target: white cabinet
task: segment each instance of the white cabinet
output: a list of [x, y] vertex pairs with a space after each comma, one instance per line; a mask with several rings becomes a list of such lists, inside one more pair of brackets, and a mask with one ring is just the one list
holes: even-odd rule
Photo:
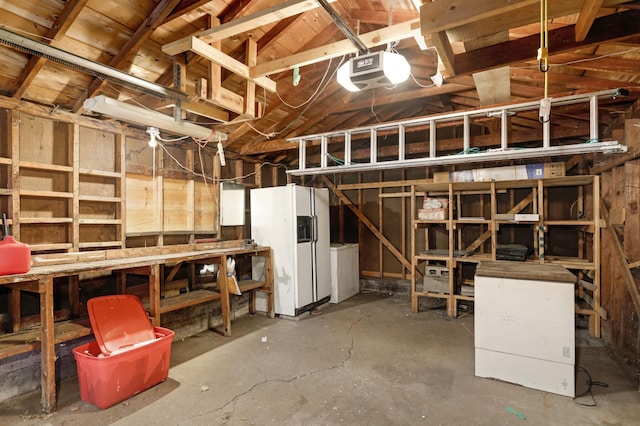
[[568, 396], [575, 397], [575, 341], [574, 290], [575, 276], [559, 265], [496, 261], [480, 263], [475, 276], [475, 376], [498, 379], [536, 389]]
[[359, 293], [359, 248], [358, 244], [331, 244], [330, 248], [331, 270], [331, 294], [330, 303], [339, 303], [358, 293]]

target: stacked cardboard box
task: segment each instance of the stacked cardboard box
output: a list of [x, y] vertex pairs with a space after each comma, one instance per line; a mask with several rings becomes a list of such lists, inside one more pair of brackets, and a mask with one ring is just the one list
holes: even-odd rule
[[490, 181], [516, 180], [545, 178], [561, 176], [565, 176], [565, 166], [562, 161], [557, 163], [545, 163], [521, 165], [467, 170], [450, 172], [437, 172], [433, 174], [434, 183], [455, 182]]

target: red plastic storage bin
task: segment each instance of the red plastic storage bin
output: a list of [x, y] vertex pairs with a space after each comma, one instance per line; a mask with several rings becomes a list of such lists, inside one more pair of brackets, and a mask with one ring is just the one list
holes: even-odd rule
[[168, 376], [171, 346], [174, 334], [172, 330], [160, 327], [153, 327], [149, 321], [142, 305], [136, 296], [128, 295], [115, 295], [93, 298], [88, 301], [88, 310], [96, 341], [79, 346], [72, 350], [77, 364], [79, 386], [82, 400], [103, 409], [112, 406], [165, 380]]

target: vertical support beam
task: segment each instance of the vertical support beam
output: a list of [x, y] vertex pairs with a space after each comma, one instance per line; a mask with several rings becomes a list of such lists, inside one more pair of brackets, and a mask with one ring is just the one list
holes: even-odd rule
[[416, 240], [415, 236], [417, 231], [415, 224], [416, 214], [416, 196], [415, 185], [411, 185], [410, 198], [410, 211], [411, 223], [410, 227], [411, 233], [411, 250], [412, 256], [411, 271], [411, 308], [413, 313], [417, 313], [419, 308], [419, 299], [416, 293], [416, 280], [417, 270], [416, 247]]
[[[491, 192], [490, 197], [491, 207], [491, 220], [489, 225], [491, 234], [491, 259], [494, 260], [496, 259], [497, 233], [497, 225], [495, 220], [497, 212], [497, 196], [496, 185], [493, 180], [491, 183]], [[510, 192], [513, 193], [513, 191]]]
[[214, 205], [213, 208], [214, 213], [213, 222], [213, 226], [216, 233], [220, 236], [221, 231], [220, 220], [220, 205], [221, 183], [221, 161], [219, 155], [215, 155], [213, 159], [213, 193], [214, 191], [213, 200]]
[[9, 307], [9, 311], [12, 321], [12, 332], [16, 332], [20, 331], [21, 327], [21, 293], [19, 289], [12, 288], [10, 291]]
[[[162, 174], [158, 174], [157, 171], [154, 171], [155, 182], [153, 182], [156, 196], [155, 215], [157, 219], [159, 234], [157, 243], [159, 247], [164, 245], [164, 236], [163, 238], [164, 231], [164, 178]], [[162, 149], [154, 149], [152, 154], [156, 156], [155, 165], [156, 163], [156, 170], [164, 170], [164, 155]]]
[[224, 336], [231, 336], [231, 321], [230, 298], [227, 280], [227, 256], [223, 255], [220, 260], [219, 275], [219, 283], [218, 281], [221, 299], [222, 329]]
[[117, 274], [117, 284], [118, 294], [125, 294], [126, 292], [126, 272], [122, 271], [118, 271]]
[[[251, 117], [256, 117], [256, 96], [255, 94], [256, 84], [248, 80], [246, 82], [246, 93], [244, 99], [244, 113]], [[246, 65], [251, 68], [257, 65], [257, 42], [252, 39], [247, 39], [246, 44]]]
[[[195, 238], [195, 217], [197, 207], [195, 204], [195, 180], [190, 178], [187, 182], [187, 212], [186, 210], [187, 218], [187, 230], [192, 232], [189, 236], [189, 243], [193, 245]], [[185, 153], [185, 160], [188, 168], [194, 171], [195, 162], [193, 149], [188, 149]], [[204, 171], [202, 171], [202, 172], [204, 176]]]
[[[186, 53], [182, 53], [177, 55], [173, 57], [174, 80], [173, 84], [175, 89], [185, 93], [187, 88], [186, 74], [187, 62], [186, 57]], [[174, 119], [177, 120], [186, 119], [186, 112], [181, 109], [180, 105], [180, 101], [178, 101], [174, 110]]]
[[[378, 224], [380, 231], [384, 230], [384, 200], [381, 196], [383, 192], [383, 188], [380, 186], [378, 189]], [[381, 279], [383, 277], [384, 269], [384, 247], [381, 239], [378, 239], [378, 251], [379, 263], [378, 268], [379, 272], [378, 275]], [[383, 171], [378, 171], [378, 182], [383, 182]]]
[[593, 249], [594, 274], [593, 283], [596, 287], [593, 293], [593, 299], [595, 314], [590, 324], [590, 333], [592, 337], [601, 338], [601, 318], [600, 314], [601, 308], [601, 255], [600, 250], [601, 246], [600, 215], [600, 176], [594, 176], [593, 185], [593, 204], [594, 220]]
[[80, 176], [79, 172], [80, 166], [80, 127], [78, 123], [74, 123], [72, 127], [72, 134], [69, 141], [70, 147], [69, 151], [71, 158], [68, 159], [70, 164], [73, 166], [72, 179], [69, 190], [73, 193], [73, 197], [70, 201], [70, 203], [72, 222], [71, 236], [72, 248], [68, 251], [80, 251], [80, 227], [79, 223], [80, 217], [80, 207], [79, 196]]
[[449, 208], [447, 225], [448, 233], [448, 258], [446, 264], [449, 269], [449, 296], [447, 299], [447, 316], [454, 319], [457, 315], [457, 302], [455, 298], [455, 285], [454, 281], [456, 275], [454, 270], [456, 266], [454, 258], [455, 242], [455, 225], [453, 214], [454, 210], [453, 207], [453, 183], [448, 183], [448, 190]]
[[122, 248], [126, 247], [126, 175], [126, 138], [123, 132], [116, 135], [115, 158], [116, 162], [115, 167], [115, 171], [121, 175], [117, 178], [116, 189], [116, 197], [121, 198], [117, 209], [117, 219], [121, 220], [121, 225], [116, 229], [119, 229], [118, 233]]
[[539, 263], [544, 263], [545, 253], [545, 236], [546, 228], [544, 224], [544, 220], [546, 219], [546, 212], [544, 200], [544, 196], [545, 192], [542, 180], [538, 180], [538, 192], [537, 190], [538, 200], [539, 215], [538, 232], [537, 236], [538, 238], [538, 259]]
[[11, 181], [12, 195], [11, 212], [12, 226], [11, 231], [16, 240], [21, 240], [20, 229], [20, 164], [20, 112], [12, 108], [9, 113], [11, 122], [9, 128], [8, 136], [11, 149], [12, 166]]
[[161, 326], [160, 299], [161, 273], [160, 264], [155, 264], [150, 266], [149, 279], [149, 301], [150, 315], [154, 326]]
[[257, 188], [261, 188], [263, 184], [262, 183], [262, 168], [261, 164], [255, 162], [254, 167], [254, 182]]
[[80, 314], [80, 307], [79, 292], [80, 288], [79, 283], [79, 275], [73, 275], [68, 277], [68, 282], [69, 290], [68, 288], [69, 303], [71, 307], [71, 311], [74, 316]]
[[267, 313], [270, 318], [275, 318], [274, 290], [274, 281], [273, 258], [273, 253], [271, 249], [269, 249], [265, 261], [266, 274], [267, 284], [270, 290], [267, 294]]
[[42, 409], [46, 414], [54, 411], [56, 407], [55, 358], [54, 311], [53, 284], [53, 277], [50, 275], [42, 277], [39, 281], [40, 309], [41, 333], [40, 341], [41, 347], [41, 403]]
[[[208, 61], [208, 78], [209, 82], [208, 87], [208, 95], [209, 99], [216, 99], [220, 98], [220, 91], [222, 84], [222, 70], [221, 66], [211, 61]], [[208, 15], [209, 24], [209, 28], [213, 28], [220, 25], [220, 20], [216, 17], [212, 15]], [[222, 40], [218, 40], [211, 43], [211, 46], [220, 51], [222, 50]]]

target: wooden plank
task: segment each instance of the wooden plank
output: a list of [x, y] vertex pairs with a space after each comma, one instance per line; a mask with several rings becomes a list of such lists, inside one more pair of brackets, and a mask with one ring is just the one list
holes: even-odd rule
[[[256, 84], [250, 81], [246, 81], [246, 88], [244, 100], [244, 114], [251, 118], [256, 118]], [[246, 42], [246, 65], [250, 68], [257, 65], [257, 42], [249, 38]]]
[[420, 8], [420, 23], [421, 31], [423, 35], [435, 33], [464, 25], [482, 19], [487, 19], [497, 15], [501, 15], [532, 4], [539, 3], [539, 0], [485, 0], [481, 2], [475, 2], [471, 4], [457, 0], [440, 0], [436, 2], [424, 2]]
[[[267, 25], [278, 21], [313, 9], [318, 6], [317, 2], [312, 0], [287, 0], [250, 15], [244, 16], [218, 26], [194, 34], [194, 36], [199, 38], [206, 43], [210, 43]], [[174, 51], [177, 53], [169, 53], [171, 56], [182, 52], [179, 50], [186, 38], [183, 38], [163, 46], [163, 51]], [[330, 2], [336, 1], [334, 0], [327, 0]]]
[[445, 31], [442, 31], [431, 34], [431, 40], [438, 53], [438, 57], [445, 69], [440, 72], [447, 77], [451, 77], [456, 74], [455, 63], [455, 56], [448, 37]]
[[[254, 78], [274, 74], [292, 69], [296, 66], [300, 67], [328, 60], [328, 59], [335, 58], [348, 54], [357, 52], [358, 50], [350, 40], [342, 40], [331, 44], [311, 49], [269, 62], [259, 64], [251, 69], [251, 74]], [[413, 37], [416, 31], [418, 31], [419, 17], [415, 19], [392, 25], [384, 28], [359, 35], [360, 40], [368, 47], [371, 48], [389, 43], [389, 42], [398, 41]]]
[[356, 216], [361, 224], [367, 227], [397, 259], [406, 269], [411, 269], [411, 262], [406, 259], [402, 254], [378, 229], [358, 208], [354, 207], [353, 203], [349, 199], [344, 193], [334, 186], [332, 182], [323, 175], [323, 181], [327, 187], [339, 197], [343, 202]]
[[41, 340], [41, 388], [42, 392], [41, 401], [42, 410], [46, 413], [54, 411], [56, 407], [56, 402], [55, 361], [56, 357], [55, 353], [54, 314], [53, 283], [53, 277], [49, 276], [40, 280], [40, 309], [41, 331], [40, 342]]
[[[242, 77], [273, 93], [276, 91], [276, 82], [264, 76], [256, 77], [251, 75], [249, 67], [219, 50], [214, 48], [206, 43], [195, 37], [191, 36], [182, 42], [181, 51], [189, 50], [216, 64], [217, 64]], [[182, 52], [172, 53], [174, 50], [166, 50], [164, 45], [163, 52], [172, 55]]]
[[21, 327], [21, 303], [20, 290], [16, 288], [12, 288], [10, 291], [9, 302], [9, 313], [12, 320], [12, 332], [16, 332], [20, 331]]
[[43, 170], [57, 171], [62, 172], [73, 172], [74, 168], [71, 166], [67, 166], [52, 164], [42, 163], [31, 161], [20, 161], [20, 167], [25, 168]]
[[225, 336], [231, 336], [231, 320], [230, 299], [229, 290], [226, 278], [228, 273], [227, 268], [227, 256], [222, 256], [220, 260], [219, 273], [219, 277], [221, 277], [219, 284], [221, 299], [221, 307], [223, 324], [222, 325], [222, 331]]
[[626, 261], [624, 250], [616, 234], [614, 229], [610, 224], [608, 210], [601, 199], [600, 202], [600, 214], [604, 221], [608, 232], [612, 238], [613, 246], [616, 257], [621, 265], [625, 277], [624, 282], [628, 291], [636, 311], [636, 313], [640, 314], [640, 293], [636, 284], [632, 273]]
[[[7, 137], [12, 159], [11, 172], [11, 186], [14, 195], [20, 193], [20, 131], [20, 113], [15, 109], [11, 109], [8, 115], [8, 132]], [[21, 241], [20, 221], [21, 203], [21, 197], [15, 195], [11, 197], [11, 210], [9, 215], [12, 219], [12, 224], [11, 231], [15, 239]]]
[[120, 197], [112, 197], [98, 196], [82, 195], [77, 198], [81, 201], [91, 201], [95, 202], [114, 203], [118, 203], [122, 202], [122, 198]]
[[166, 298], [160, 301], [160, 312], [164, 314], [165, 313], [208, 302], [220, 299], [221, 297], [220, 293], [208, 290], [194, 290], [182, 295]]
[[160, 313], [161, 315], [160, 302], [160, 283], [161, 279], [160, 266], [159, 264], [155, 264], [150, 266], [149, 284], [150, 316], [152, 318], [152, 322], [154, 326], [160, 326], [161, 322]]
[[20, 189], [20, 196], [38, 197], [53, 198], [65, 198], [70, 199], [75, 195], [71, 192], [47, 191], [32, 190]]
[[585, 39], [605, 0], [585, 0], [575, 25], [575, 41], [579, 42]]

